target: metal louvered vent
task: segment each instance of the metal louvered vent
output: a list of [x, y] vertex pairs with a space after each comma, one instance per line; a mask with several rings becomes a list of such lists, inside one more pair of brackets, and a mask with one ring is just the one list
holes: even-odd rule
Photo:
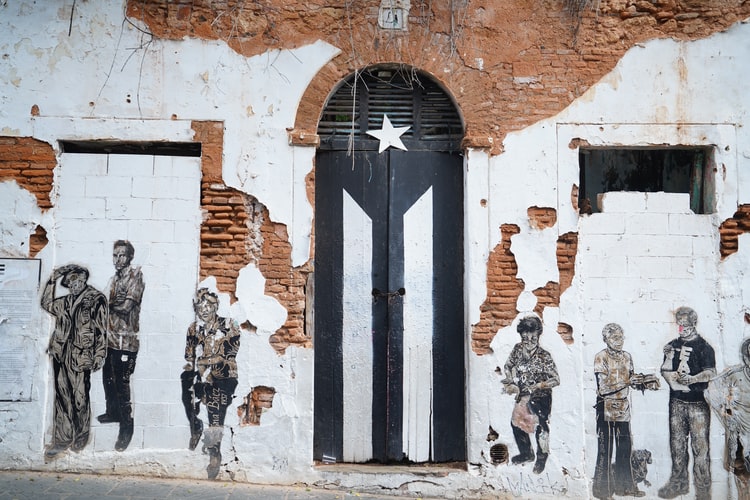
[[323, 112], [318, 128], [322, 149], [345, 150], [353, 146], [359, 150], [377, 149], [378, 141], [366, 134], [368, 130], [382, 129], [383, 115], [387, 114], [394, 127], [410, 126], [409, 130], [400, 137], [409, 150], [433, 150], [454, 151], [460, 149], [460, 143], [463, 136], [463, 125], [455, 106], [450, 97], [428, 75], [402, 68], [393, 69], [379, 67], [356, 73], [348, 78], [330, 98]]

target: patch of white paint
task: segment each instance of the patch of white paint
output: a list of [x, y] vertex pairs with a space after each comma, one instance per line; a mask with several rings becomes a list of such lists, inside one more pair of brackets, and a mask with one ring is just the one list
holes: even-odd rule
[[372, 458], [373, 445], [372, 440], [373, 364], [373, 331], [371, 315], [361, 313], [372, 309], [372, 221], [346, 190], [342, 190], [343, 202], [343, 275], [342, 306], [343, 418], [343, 462], [366, 462]]
[[[287, 311], [276, 299], [265, 294], [265, 279], [255, 265], [249, 264], [241, 270], [237, 279], [236, 290], [237, 301], [241, 307], [246, 319], [260, 331], [273, 333], [285, 323], [287, 316]], [[236, 314], [241, 314], [238, 310]]]
[[37, 204], [36, 197], [18, 185], [15, 180], [0, 182], [0, 223], [0, 255], [7, 257], [29, 257], [29, 238], [34, 232], [37, 225], [41, 222], [42, 216]]
[[556, 253], [557, 232], [553, 227], [542, 230], [527, 229], [516, 234], [511, 237], [511, 251], [515, 257], [518, 268], [517, 277], [523, 280], [526, 292], [545, 286], [548, 281], [559, 282]]
[[433, 387], [433, 295], [433, 216], [433, 191], [430, 187], [404, 215], [404, 287], [406, 292], [403, 298], [403, 409], [403, 445], [405, 455], [413, 462], [422, 462], [431, 460], [433, 424], [432, 420], [433, 400], [437, 388]]

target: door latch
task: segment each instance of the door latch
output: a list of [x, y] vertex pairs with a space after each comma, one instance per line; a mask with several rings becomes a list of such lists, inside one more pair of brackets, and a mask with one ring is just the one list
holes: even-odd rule
[[385, 292], [381, 291], [377, 288], [373, 288], [372, 293], [374, 303], [377, 302], [378, 298], [384, 297], [388, 299], [389, 301], [394, 298], [405, 295], [405, 288], [402, 287], [397, 290]]

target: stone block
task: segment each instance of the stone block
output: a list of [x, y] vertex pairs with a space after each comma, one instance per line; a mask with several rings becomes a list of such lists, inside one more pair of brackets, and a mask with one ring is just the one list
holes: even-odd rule
[[106, 197], [115, 193], [120, 196], [131, 194], [132, 181], [131, 177], [112, 176], [108, 175], [106, 176], [85, 176], [82, 180], [85, 184], [85, 192], [87, 197]]
[[134, 198], [122, 198], [108, 197], [106, 201], [106, 218], [119, 220], [148, 219], [152, 213], [152, 204], [151, 200], [147, 200]]
[[150, 426], [144, 429], [143, 442], [146, 449], [183, 449], [187, 450], [190, 434], [188, 427]]
[[670, 213], [668, 216], [669, 223], [668, 228], [668, 233], [676, 235], [711, 235], [714, 231], [710, 215], [698, 215], [691, 213]]
[[622, 277], [627, 276], [627, 257], [623, 255], [614, 256], [608, 255], [604, 256], [600, 255], [591, 254], [582, 259], [578, 268], [577, 273], [581, 276], [586, 278], [591, 277], [597, 278], [610, 277]]
[[175, 224], [173, 221], [141, 219], [127, 220], [127, 228], [126, 237], [136, 248], [136, 256], [139, 252], [139, 249], [146, 249], [151, 243], [160, 242], [171, 242], [175, 241]]
[[79, 218], [87, 219], [98, 218], [104, 218], [106, 210], [105, 198], [73, 197], [62, 197], [58, 200], [56, 214], [60, 219], [64, 219], [68, 218], [72, 219]]
[[643, 278], [647, 280], [668, 277], [671, 275], [671, 258], [664, 256], [632, 256], [627, 259], [628, 264], [627, 267], [629, 276]]
[[117, 177], [127, 177], [152, 176], [154, 172], [154, 156], [148, 155], [116, 154], [112, 154], [108, 156], [108, 176]]
[[201, 177], [201, 162], [200, 158], [192, 157], [178, 157], [156, 156], [154, 160], [153, 172], [155, 176], [179, 177], [185, 179], [192, 179], [200, 181]]
[[625, 218], [620, 214], [596, 213], [589, 216], [580, 218], [579, 227], [580, 234], [623, 234], [625, 231]]
[[[179, 401], [181, 393], [181, 384], [179, 378], [175, 379], [171, 378], [140, 378], [136, 376], [131, 380], [132, 388], [132, 396], [133, 400], [141, 403], [167, 403]], [[160, 364], [167, 365], [174, 361], [166, 359], [162, 359]], [[178, 358], [175, 362], [181, 365], [183, 360]], [[139, 365], [143, 361], [139, 358]], [[147, 363], [143, 363], [143, 367], [147, 366]], [[136, 367], [136, 375], [138, 369]]]
[[61, 162], [60, 177], [98, 176], [103, 176], [107, 174], [107, 155], [99, 154], [66, 154], [62, 156]]
[[687, 214], [692, 213], [690, 206], [690, 195], [687, 193], [676, 193], [654, 192], [646, 193], [646, 209], [648, 212], [671, 213], [682, 213]]
[[639, 235], [628, 240], [624, 247], [627, 255], [656, 256], [690, 256], [693, 254], [692, 237], [681, 235], [676, 236], [668, 235], [648, 235], [647, 237]]
[[193, 200], [197, 200], [200, 195], [200, 184], [198, 180], [189, 178], [167, 177], [160, 177], [150, 176], [148, 177], [134, 177], [133, 182], [132, 195], [139, 198]]
[[633, 213], [646, 211], [646, 193], [641, 192], [613, 191], [612, 192], [602, 193], [597, 196], [597, 204], [600, 211], [607, 213]]
[[200, 208], [197, 200], [155, 199], [153, 205], [151, 215], [153, 219], [160, 220], [185, 221], [196, 220], [200, 220]]
[[668, 214], [662, 213], [641, 213], [625, 215], [625, 227], [628, 234], [633, 235], [639, 234], [644, 235], [659, 235], [668, 234], [669, 224]]

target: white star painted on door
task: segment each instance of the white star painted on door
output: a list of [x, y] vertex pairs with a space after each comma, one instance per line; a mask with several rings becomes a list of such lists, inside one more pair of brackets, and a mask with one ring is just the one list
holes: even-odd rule
[[398, 127], [393, 127], [388, 117], [384, 113], [383, 118], [383, 126], [381, 130], [366, 131], [366, 133], [380, 140], [379, 149], [380, 154], [390, 146], [406, 151], [407, 149], [399, 137], [409, 129], [410, 129], [410, 126]]

